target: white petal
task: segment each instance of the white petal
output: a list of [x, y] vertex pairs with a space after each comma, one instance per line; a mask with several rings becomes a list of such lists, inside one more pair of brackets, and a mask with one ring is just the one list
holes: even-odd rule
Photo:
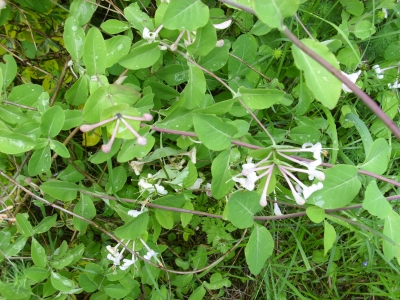
[[164, 187], [158, 184], [155, 184], [155, 185], [157, 192], [158, 193], [162, 195], [164, 195], [168, 194], [168, 193], [167, 189], [166, 191]]
[[130, 210], [129, 212], [128, 210], [128, 215], [133, 216], [131, 217], [136, 217], [143, 213], [143, 211], [135, 210]]
[[232, 21], [231, 19], [230, 19], [226, 21], [218, 24], [213, 24], [213, 26], [217, 29], [225, 29], [229, 27]]
[[[358, 70], [360, 71], [350, 74], [346, 74], [346, 73], [342, 71], [341, 73], [345, 76], [351, 81], [354, 83], [356, 82], [358, 78], [361, 73], [361, 70]], [[346, 92], [351, 93], [353, 92], [348, 86], [343, 83], [342, 84], [342, 89]]]
[[276, 216], [281, 216], [283, 215], [277, 203], [274, 203], [274, 212]]
[[188, 189], [195, 190], [199, 189], [201, 184], [203, 181], [203, 179], [202, 178], [198, 178], [195, 182], [195, 183]]
[[305, 204], [305, 200], [300, 195], [296, 193], [293, 193], [294, 198], [297, 204], [299, 205], [303, 205]]
[[225, 40], [221, 39], [217, 41], [215, 47], [223, 47], [224, 45], [224, 41]]

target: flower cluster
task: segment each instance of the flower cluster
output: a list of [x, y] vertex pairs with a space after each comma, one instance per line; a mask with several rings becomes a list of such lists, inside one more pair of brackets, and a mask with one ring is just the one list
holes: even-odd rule
[[[195, 41], [196, 37], [196, 31], [182, 30], [173, 44], [169, 46], [170, 50], [173, 51], [177, 50], [178, 44], [186, 32], [186, 38], [183, 38], [185, 47], [186, 46], [190, 45]], [[157, 37], [159, 33], [163, 27], [162, 23], [154, 32], [150, 31], [147, 27], [143, 28], [142, 37], [150, 43], [155, 42]], [[213, 24], [214, 28], [221, 30], [228, 28], [231, 24], [232, 20], [230, 19], [218, 24]], [[216, 47], [222, 47], [224, 44], [224, 40], [218, 40], [216, 43]], [[159, 47], [162, 50], [166, 50], [167, 46], [163, 44], [160, 44]]]
[[157, 194], [164, 195], [168, 194], [168, 192], [164, 187], [160, 185], [161, 181], [161, 179], [157, 182], [159, 183], [153, 183], [153, 176], [150, 174], [148, 174], [148, 178], [142, 178], [140, 179], [138, 184], [142, 191], [147, 191], [150, 193], [154, 193], [156, 192]]
[[[300, 172], [308, 174], [308, 178], [311, 180], [317, 179], [321, 181], [325, 179], [324, 173], [316, 169], [322, 162], [321, 156], [322, 146], [319, 142], [314, 145], [310, 143], [303, 144], [302, 148], [275, 149], [265, 158], [257, 163], [252, 163], [252, 158], [248, 159], [246, 164], [242, 164], [242, 172], [237, 176], [233, 177], [233, 180], [239, 183], [245, 188], [250, 191], [254, 190], [255, 186], [255, 182], [266, 176], [267, 177], [265, 185], [263, 189], [260, 201], [260, 206], [265, 206], [267, 203], [267, 191], [274, 169], [279, 170], [289, 187], [297, 204], [302, 205], [304, 204], [306, 199], [314, 192], [323, 188], [322, 182], [308, 186], [301, 182], [293, 173], [296, 172]], [[288, 152], [312, 152], [315, 160], [310, 162], [303, 161], [285, 154]], [[278, 155], [287, 160], [305, 167], [306, 169], [297, 168], [290, 165], [277, 159], [277, 154]], [[279, 207], [274, 207], [275, 213], [279, 214], [280, 212]]]
[[138, 117], [123, 115], [118, 113], [114, 116], [110, 118], [91, 125], [81, 125], [79, 129], [83, 132], [87, 132], [92, 130], [98, 127], [103, 126], [107, 124], [116, 120], [116, 124], [115, 125], [114, 130], [108, 142], [108, 143], [102, 145], [102, 151], [106, 153], [110, 151], [118, 132], [119, 127], [121, 122], [125, 125], [128, 130], [137, 138], [137, 143], [140, 145], [146, 145], [147, 141], [144, 137], [140, 136], [136, 130], [132, 128], [132, 127], [125, 119], [137, 121], [152, 121], [152, 115], [145, 113], [142, 117]]
[[[107, 245], [106, 248], [109, 253], [107, 255], [107, 259], [111, 261], [114, 267], [118, 265], [121, 270], [126, 270], [132, 265], [134, 265], [138, 259], [133, 253], [131, 259], [124, 258], [123, 254], [126, 249], [124, 246], [120, 251], [118, 250], [121, 244], [125, 241], [121, 239], [121, 242], [114, 247]], [[139, 237], [140, 241], [146, 249], [147, 253], [143, 256], [146, 260], [150, 260], [154, 257], [156, 261], [160, 263], [157, 257], [158, 253], [151, 249], [143, 239]], [[143, 205], [141, 211], [133, 210], [129, 210], [128, 214], [134, 217], [144, 212], [144, 207]], [[132, 252], [134, 252], [135, 245], [135, 241], [132, 241], [132, 248]], [[131, 239], [126, 242], [127, 247], [131, 243]], [[120, 263], [122, 259], [122, 264]]]

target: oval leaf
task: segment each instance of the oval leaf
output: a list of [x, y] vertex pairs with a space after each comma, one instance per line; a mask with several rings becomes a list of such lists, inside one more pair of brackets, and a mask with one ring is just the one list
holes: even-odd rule
[[262, 206], [260, 206], [260, 195], [255, 192], [244, 191], [240, 191], [233, 193], [227, 204], [228, 218], [232, 223], [236, 227], [241, 229], [251, 227], [253, 223], [254, 214], [262, 210]]
[[274, 241], [269, 231], [263, 226], [259, 225], [255, 223], [254, 228], [252, 232], [248, 242], [245, 248], [245, 253], [246, 261], [252, 274], [257, 275], [259, 274], [268, 258], [272, 255], [274, 247]]
[[8, 131], [4, 130], [0, 130], [0, 152], [7, 154], [20, 154], [31, 150], [35, 147], [36, 143], [34, 140], [24, 135], [16, 133], [12, 133]]
[[325, 171], [325, 179], [323, 183], [324, 188], [314, 193], [307, 199], [307, 203], [316, 205], [325, 209], [330, 209], [343, 207], [350, 203], [358, 193], [361, 186], [361, 183], [358, 178], [357, 167], [346, 165], [338, 165]]
[[220, 151], [230, 147], [231, 143], [231, 138], [238, 132], [236, 127], [234, 125], [225, 123], [219, 118], [213, 115], [208, 115], [196, 114], [193, 118], [193, 122], [195, 130], [201, 142], [208, 148], [215, 151]]

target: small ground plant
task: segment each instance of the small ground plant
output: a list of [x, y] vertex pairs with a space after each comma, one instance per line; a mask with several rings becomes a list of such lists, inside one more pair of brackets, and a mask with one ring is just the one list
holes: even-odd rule
[[400, 236], [399, 195], [400, 119], [399, 115], [400, 29], [400, 2], [393, 0], [123, 0], [0, 0], [0, 181], [1, 185], [0, 238], [0, 293], [3, 299], [393, 299], [400, 298]]

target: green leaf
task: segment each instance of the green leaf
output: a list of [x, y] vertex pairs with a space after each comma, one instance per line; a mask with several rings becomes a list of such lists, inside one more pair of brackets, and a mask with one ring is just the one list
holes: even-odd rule
[[127, 175], [124, 167], [122, 166], [118, 166], [112, 170], [113, 174], [113, 181], [108, 181], [106, 185], [106, 192], [109, 194], [113, 192], [117, 192], [121, 190], [125, 185], [127, 180]]
[[65, 116], [64, 112], [60, 106], [54, 106], [50, 108], [42, 115], [40, 129], [42, 134], [51, 138], [55, 137], [61, 130], [63, 126], [65, 118]]
[[230, 158], [230, 148], [220, 153], [213, 161], [211, 169], [212, 176], [212, 180], [211, 189], [213, 197], [217, 199], [221, 199], [231, 191], [234, 185], [234, 181], [232, 179], [232, 175], [230, 171], [230, 164], [229, 166]]
[[369, 183], [365, 192], [365, 198], [362, 205], [364, 209], [368, 210], [369, 213], [380, 218], [386, 218], [392, 210], [391, 206], [383, 195], [379, 189], [375, 180], [374, 180]]
[[232, 99], [228, 100], [222, 101], [211, 105], [204, 108], [197, 109], [192, 112], [203, 114], [210, 114], [221, 115], [226, 113], [227, 112], [231, 111], [231, 109], [233, 105], [237, 100], [235, 99]]
[[34, 106], [37, 102], [39, 97], [42, 93], [43, 91], [43, 87], [39, 85], [35, 84], [22, 84], [24, 85], [15, 86], [11, 91], [8, 97], [8, 100], [22, 105], [30, 106]]
[[186, 47], [190, 55], [196, 56], [203, 56], [207, 55], [210, 51], [216, 47], [217, 37], [216, 30], [211, 21], [209, 21], [205, 26], [198, 29], [196, 33], [195, 41], [191, 44]]
[[315, 223], [319, 223], [323, 221], [325, 218], [325, 210], [319, 207], [315, 206], [311, 206], [306, 209], [306, 213], [310, 220]]
[[386, 140], [382, 138], [378, 138], [380, 139], [375, 140], [372, 145], [368, 152], [367, 156], [364, 162], [358, 166], [360, 169], [375, 173], [381, 176], [387, 169], [390, 157], [390, 149], [388, 144]]
[[103, 287], [107, 295], [115, 299], [119, 299], [123, 298], [129, 294], [130, 290], [131, 289], [126, 288], [121, 284], [109, 284]]
[[51, 157], [50, 148], [51, 147], [47, 146], [43, 148], [35, 151], [34, 152], [28, 164], [28, 172], [30, 176], [35, 176], [45, 172], [49, 171], [51, 166]]
[[178, 85], [188, 80], [188, 66], [186, 65], [175, 64], [171, 64], [156, 73], [156, 76], [160, 78], [166, 82], [169, 86], [173, 86]]
[[204, 282], [203, 283], [203, 284], [207, 289], [212, 290], [216, 290], [220, 289], [224, 287], [230, 287], [231, 285], [231, 283], [229, 279], [228, 279], [225, 274], [224, 277], [219, 273], [213, 273], [210, 278], [210, 283]]
[[16, 216], [16, 220], [20, 231], [25, 237], [29, 237], [34, 235], [34, 231], [31, 224], [30, 223], [27, 218], [25, 218], [24, 214], [18, 213]]
[[232, 45], [233, 50], [232, 53], [235, 57], [229, 55], [228, 66], [228, 78], [233, 79], [231, 78], [241, 77], [246, 75], [252, 70], [247, 66], [252, 64], [256, 61], [257, 47], [257, 42], [254, 37], [248, 34], [241, 34]]
[[306, 142], [316, 143], [316, 142], [320, 141], [321, 133], [317, 128], [310, 126], [299, 126], [292, 128], [290, 131], [290, 137], [294, 142], [299, 144], [303, 144]]
[[[312, 92], [317, 100], [329, 109], [333, 109], [336, 105], [340, 96], [341, 92], [342, 83], [327, 70], [297, 47], [293, 45], [292, 50], [295, 62], [295, 64], [299, 69], [304, 71], [307, 86]], [[326, 46], [316, 41], [308, 39], [301, 39], [303, 44], [308, 47], [330, 63], [333, 66], [337, 69], [339, 69], [339, 65], [336, 58], [329, 50]]]
[[376, 29], [374, 25], [368, 20], [362, 20], [358, 22], [357, 22], [354, 28], [353, 32], [356, 37], [362, 40], [364, 40], [370, 38], [376, 31]]
[[55, 140], [50, 140], [50, 149], [51, 149], [55, 152], [62, 157], [67, 158], [71, 157], [70, 156], [70, 154], [68, 150], [65, 145]]
[[188, 173], [185, 177], [182, 184], [184, 185], [181, 185], [185, 188], [187, 188], [191, 187], [195, 183], [198, 178], [198, 174], [197, 169], [193, 163], [191, 162], [193, 161], [188, 161], [187, 167], [185, 169], [189, 170], [188, 171]]
[[107, 58], [106, 60], [106, 55], [107, 55], [105, 42], [101, 33], [99, 29], [95, 27], [91, 27], [88, 32], [87, 36], [85, 40], [83, 52], [83, 60], [85, 64], [88, 76], [102, 75], [105, 74], [106, 64]]
[[127, 30], [130, 28], [128, 23], [126, 22], [114, 19], [110, 19], [102, 23], [100, 27], [106, 32], [110, 34], [116, 34]]
[[155, 28], [154, 27], [153, 23], [150, 17], [145, 13], [141, 11], [139, 6], [138, 3], [131, 3], [129, 6], [124, 9], [124, 14], [126, 18], [129, 22], [130, 26], [136, 29], [142, 34], [145, 27], [151, 31]]
[[72, 60], [76, 62], [79, 62], [83, 54], [84, 48], [85, 37], [85, 33], [83, 29], [79, 24], [78, 19], [74, 17], [68, 17], [65, 22], [63, 37], [64, 39], [65, 47], [71, 56]]
[[268, 258], [272, 255], [274, 247], [274, 241], [270, 233], [264, 226], [254, 223], [254, 227], [248, 242], [245, 248], [245, 253], [246, 261], [252, 274], [257, 276], [263, 268]]
[[195, 108], [199, 108], [203, 101], [205, 96], [206, 88], [206, 81], [202, 70], [191, 63], [188, 62], [189, 70], [189, 80], [183, 92], [185, 107], [190, 110]]
[[24, 270], [24, 275], [28, 277], [30, 279], [36, 282], [40, 282], [48, 278], [50, 273], [48, 269], [33, 266]]
[[390, 44], [389, 44], [385, 51], [384, 58], [387, 60], [398, 60], [400, 57], [400, 41], [396, 41]]
[[115, 36], [105, 41], [107, 54], [107, 59], [106, 66], [107, 68], [112, 66], [118, 62], [121, 58], [128, 54], [128, 53], [130, 49], [131, 42], [131, 38], [130, 38], [126, 36]]
[[[74, 213], [79, 215], [85, 218], [90, 220], [94, 218], [96, 215], [96, 209], [93, 203], [93, 199], [87, 195], [82, 193], [80, 195], [81, 199], [80, 200], [77, 204], [74, 209]], [[75, 228], [82, 234], [86, 231], [88, 224], [87, 222], [78, 218], [74, 216], [73, 219], [73, 223]]]
[[282, 100], [285, 94], [285, 92], [275, 89], [251, 89], [240, 87], [239, 92], [241, 95], [243, 101], [251, 110], [258, 109], [264, 109], [268, 108]]
[[0, 130], [0, 152], [13, 155], [16, 154], [20, 154], [31, 150], [36, 146], [36, 142], [32, 139], [24, 135], [17, 133], [12, 133], [8, 131], [4, 130]]
[[71, 4], [69, 11], [70, 15], [77, 19], [79, 25], [82, 26], [87, 23], [89, 22], [93, 15], [93, 14], [97, 7], [96, 2], [95, 0], [73, 0]]
[[[193, 216], [193, 214], [187, 213], [181, 213], [181, 219], [182, 227], [185, 228], [190, 222]], [[190, 210], [194, 210], [194, 206], [193, 206], [192, 202], [188, 201], [187, 200], [182, 208], [185, 209]]]
[[98, 151], [96, 154], [92, 155], [89, 159], [90, 162], [94, 164], [100, 164], [110, 159], [117, 153], [120, 148], [122, 141], [121, 139], [116, 139], [113, 144], [111, 149], [110, 152], [106, 153], [102, 151]]
[[324, 188], [315, 192], [307, 199], [307, 203], [316, 205], [325, 209], [330, 209], [343, 207], [350, 203], [358, 193], [361, 186], [361, 183], [358, 178], [357, 167], [346, 165], [338, 165], [325, 171], [324, 172], [326, 178], [323, 182]]
[[136, 70], [150, 67], [160, 58], [161, 52], [156, 42], [148, 44], [143, 42], [142, 40], [134, 45], [130, 53], [126, 55], [119, 60], [119, 64], [124, 67], [132, 70]]
[[281, 29], [283, 24], [283, 20], [287, 17], [293, 16], [296, 12], [300, 4], [300, 0], [269, 0], [267, 1], [254, 1], [254, 9], [256, 14], [259, 19], [270, 27], [275, 28]]
[[176, 107], [173, 111], [160, 122], [156, 123], [158, 127], [164, 128], [166, 129], [181, 130], [186, 131], [184, 130], [189, 130], [193, 125], [193, 113], [185, 108], [183, 107]]
[[137, 144], [137, 140], [133, 139], [124, 141], [120, 151], [118, 152], [117, 161], [121, 163], [122, 162], [126, 162], [135, 158], [142, 158], [150, 152], [153, 147], [155, 143], [155, 138], [151, 135], [149, 135], [149, 127], [146, 126], [139, 129], [138, 133], [147, 139], [147, 143], [143, 146]]
[[89, 95], [89, 80], [86, 76], [82, 76], [66, 91], [65, 96], [65, 98], [70, 105], [77, 106], [85, 103]]
[[250, 227], [254, 224], [253, 220], [255, 213], [261, 211], [263, 207], [260, 204], [260, 196], [258, 193], [249, 191], [238, 191], [232, 194], [227, 204], [228, 219], [231, 221], [234, 226], [241, 229]]
[[165, 12], [163, 20], [163, 24], [165, 28], [172, 30], [178, 29], [179, 30], [183, 30], [194, 31], [201, 27], [205, 26], [209, 19], [209, 8], [199, 0], [188, 0], [184, 1], [178, 0], [171, 0]]
[[222, 68], [227, 63], [229, 56], [229, 51], [231, 44], [229, 40], [224, 40], [224, 45], [221, 47], [216, 47], [211, 50], [208, 54], [204, 56], [199, 59], [199, 64], [208, 70], [214, 72]]
[[202, 143], [208, 148], [215, 151], [220, 151], [230, 147], [232, 137], [238, 132], [236, 127], [234, 125], [225, 123], [219, 118], [213, 115], [208, 115], [196, 114], [193, 118], [193, 122], [196, 134]]
[[7, 246], [4, 250], [2, 254], [8, 257], [14, 256], [18, 254], [24, 247], [26, 243], [27, 239], [26, 237], [22, 236], [21, 235], [18, 239], [11, 244]]
[[385, 239], [382, 240], [383, 246], [383, 251], [385, 256], [388, 260], [392, 260], [395, 256], [399, 264], [400, 262], [400, 234], [399, 236], [400, 228], [400, 216], [392, 209], [389, 214], [385, 219], [384, 229], [383, 230], [383, 234], [393, 241], [396, 245]]
[[345, 120], [347, 121], [348, 120], [354, 124], [356, 128], [360, 135], [364, 147], [365, 155], [368, 156], [368, 153], [372, 146], [373, 142], [373, 140], [368, 128], [365, 124], [363, 120], [362, 120], [356, 115], [352, 113], [349, 113], [345, 115]]
[[364, 6], [362, 2], [358, 0], [340, 0], [341, 4], [342, 4], [346, 11], [356, 16], [361, 16], [364, 10]]
[[75, 290], [75, 285], [73, 281], [63, 276], [58, 273], [52, 271], [50, 277], [52, 286], [57, 290], [63, 292], [68, 292], [73, 290], [74, 288]]
[[189, 300], [203, 300], [206, 293], [206, 292], [205, 288], [201, 285], [195, 289], [188, 299]]
[[139, 217], [134, 218], [124, 225], [120, 227], [115, 230], [115, 235], [120, 239], [127, 239], [134, 240], [139, 236], [143, 234], [147, 229], [147, 225], [149, 220], [149, 217], [147, 213], [143, 213], [138, 216]]
[[325, 220], [324, 223], [324, 257], [332, 247], [336, 239], [336, 232], [333, 226], [330, 224]]
[[76, 184], [68, 182], [58, 181], [45, 181], [40, 187], [42, 191], [59, 200], [64, 201], [70, 201], [76, 199], [77, 195], [78, 187]]
[[159, 222], [162, 227], [169, 230], [173, 228], [174, 224], [173, 217], [173, 215], [171, 211], [160, 209], [156, 209], [155, 214], [156, 217], [158, 222]]
[[43, 246], [34, 238], [32, 238], [31, 251], [31, 253], [32, 259], [35, 265], [42, 268], [46, 268], [47, 266], [48, 259], [47, 258], [46, 252]]
[[83, 115], [82, 117], [85, 122], [92, 123], [96, 123], [101, 121], [101, 116], [103, 111], [108, 108], [114, 105], [121, 104], [125, 103], [131, 105], [137, 102], [140, 98], [140, 93], [130, 87], [116, 84], [111, 84], [108, 86], [101, 86], [91, 95], [87, 101], [83, 110]]
[[46, 232], [55, 224], [57, 217], [57, 216], [55, 213], [54, 215], [46, 217], [34, 228], [35, 234], [39, 234], [45, 232]]
[[0, 69], [2, 70], [3, 82], [2, 87], [4, 91], [11, 83], [14, 79], [17, 73], [17, 65], [14, 58], [10, 55], [9, 54], [5, 54], [2, 59], [6, 62], [4, 63], [6, 64], [0, 63]]
[[20, 281], [18, 282], [4, 283], [0, 282], [0, 292], [3, 296], [2, 299], [29, 299], [32, 293], [32, 291], [29, 285], [25, 282], [25, 284]]

